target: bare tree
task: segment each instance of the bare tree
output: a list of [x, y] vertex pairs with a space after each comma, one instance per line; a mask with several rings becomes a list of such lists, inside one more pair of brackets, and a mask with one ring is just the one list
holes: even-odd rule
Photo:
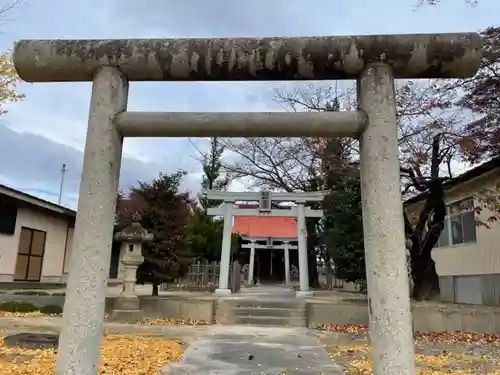
[[449, 85], [449, 89], [467, 93], [459, 98], [457, 104], [471, 111], [476, 117], [477, 121], [471, 121], [466, 130], [466, 137], [462, 145], [471, 161], [476, 161], [493, 156], [500, 155], [500, 43], [500, 27], [489, 27], [482, 33], [483, 39], [483, 55], [480, 72], [470, 79], [459, 80]]
[[[432, 80], [398, 82], [396, 88], [397, 124], [403, 191], [405, 198], [421, 192], [427, 195], [424, 207], [415, 220], [406, 219], [405, 228], [412, 245], [410, 253], [414, 286], [413, 297], [420, 299], [433, 298], [440, 292], [434, 264], [430, 255], [444, 227], [444, 184], [452, 175], [452, 161], [474, 162], [493, 155], [498, 155], [500, 106], [497, 97], [500, 79], [499, 69], [500, 43], [498, 28], [489, 28], [483, 34], [485, 41], [485, 55], [480, 72], [473, 79], [448, 81]], [[245, 139], [224, 140], [227, 150], [233, 154], [233, 161], [225, 163], [224, 168], [235, 177], [247, 177], [252, 185], [288, 191], [300, 190], [307, 191], [324, 188], [318, 181], [323, 179], [329, 169], [355, 166], [359, 149], [357, 139], [287, 138]], [[340, 91], [338, 85], [298, 85], [291, 90], [277, 90], [274, 99], [289, 111], [310, 111], [351, 110], [357, 108], [354, 84], [346, 83]], [[498, 191], [484, 193], [484, 202], [488, 202], [488, 207], [496, 207]], [[481, 117], [471, 122], [473, 112]], [[333, 143], [339, 152], [329, 152]]]
[[[401, 151], [402, 181], [405, 195], [426, 192], [428, 196], [425, 208], [415, 223], [407, 219], [406, 231], [408, 238], [412, 238], [411, 261], [413, 268], [414, 298], [429, 298], [435, 296], [439, 289], [434, 264], [429, 254], [437, 242], [444, 225], [443, 183], [450, 177], [451, 170], [450, 163], [462, 157], [464, 135], [467, 125], [463, 120], [463, 109], [453, 104], [457, 100], [456, 91], [446, 89], [444, 81], [428, 80], [419, 82], [411, 81], [400, 82], [396, 87], [397, 99], [397, 116], [398, 138]], [[325, 185], [325, 177], [330, 169], [356, 170], [359, 147], [358, 141], [353, 139], [295, 138], [244, 138], [235, 140], [224, 140], [226, 149], [233, 154], [233, 161], [225, 164], [224, 168], [236, 177], [248, 177], [253, 185], [288, 191], [307, 191], [323, 189]], [[312, 85], [299, 85], [290, 91], [276, 91], [275, 100], [290, 111], [310, 111], [351, 110], [356, 108], [355, 85], [347, 83], [341, 91], [338, 86]]]
[[[426, 5], [434, 6], [439, 4], [443, 2], [443, 0], [417, 0], [416, 6], [419, 7]], [[473, 6], [477, 5], [479, 2], [479, 0], [464, 0], [465, 3], [470, 5]], [[452, 0], [455, 1], [457, 0]]]

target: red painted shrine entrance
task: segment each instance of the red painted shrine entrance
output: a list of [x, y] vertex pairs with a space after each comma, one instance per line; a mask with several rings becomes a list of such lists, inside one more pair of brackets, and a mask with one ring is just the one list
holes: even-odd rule
[[[233, 234], [239, 234], [243, 240], [240, 252], [243, 265], [247, 270], [247, 283], [278, 284], [290, 284], [293, 277], [297, 276], [298, 264], [297, 239], [297, 220], [293, 217], [251, 216], [235, 216], [232, 230]], [[257, 209], [259, 204], [239, 204], [238, 209]], [[289, 267], [285, 266], [288, 260]], [[252, 250], [254, 254], [252, 263]], [[288, 271], [289, 277], [285, 276]], [[253, 268], [253, 272], [249, 269]]]

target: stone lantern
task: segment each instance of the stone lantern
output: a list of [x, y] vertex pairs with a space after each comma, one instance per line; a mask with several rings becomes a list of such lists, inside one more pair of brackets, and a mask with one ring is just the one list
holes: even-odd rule
[[143, 319], [143, 314], [140, 308], [140, 302], [135, 290], [137, 269], [143, 262], [142, 250], [143, 244], [152, 241], [154, 236], [140, 225], [141, 216], [137, 214], [132, 215], [133, 223], [121, 231], [115, 234], [115, 240], [122, 242], [120, 254], [121, 254], [121, 262], [124, 272], [122, 293], [116, 299], [114, 305], [114, 309], [111, 316], [111, 320], [134, 323]]

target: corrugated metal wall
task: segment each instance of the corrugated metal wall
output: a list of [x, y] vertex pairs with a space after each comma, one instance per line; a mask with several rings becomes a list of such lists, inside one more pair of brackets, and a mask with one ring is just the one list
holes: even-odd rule
[[472, 304], [494, 306], [500, 306], [500, 274], [494, 274], [490, 275], [479, 275], [457, 276], [444, 276], [439, 278], [440, 284], [440, 298], [442, 302], [456, 303], [461, 304]]

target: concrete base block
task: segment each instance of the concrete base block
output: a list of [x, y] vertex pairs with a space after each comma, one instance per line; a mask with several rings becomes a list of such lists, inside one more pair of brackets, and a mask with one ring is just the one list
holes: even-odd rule
[[55, 283], [59, 284], [63, 282], [62, 277], [63, 276], [41, 276], [40, 282], [45, 283]]
[[229, 289], [216, 289], [214, 293], [214, 295], [222, 297], [226, 296], [230, 296], [231, 294], [231, 290]]
[[134, 324], [140, 321], [144, 320], [144, 315], [142, 310], [113, 310], [113, 311], [111, 315], [111, 320], [115, 322], [131, 324]]
[[118, 296], [115, 300], [114, 305], [115, 306], [113, 306], [115, 310], [140, 310], [140, 301], [138, 297], [122, 296]]
[[296, 297], [298, 298], [302, 298], [311, 297], [315, 294], [314, 293], [313, 291], [302, 291], [298, 290], [300, 291], [296, 291]]
[[0, 282], [13, 282], [14, 275], [12, 274], [0, 274]]

